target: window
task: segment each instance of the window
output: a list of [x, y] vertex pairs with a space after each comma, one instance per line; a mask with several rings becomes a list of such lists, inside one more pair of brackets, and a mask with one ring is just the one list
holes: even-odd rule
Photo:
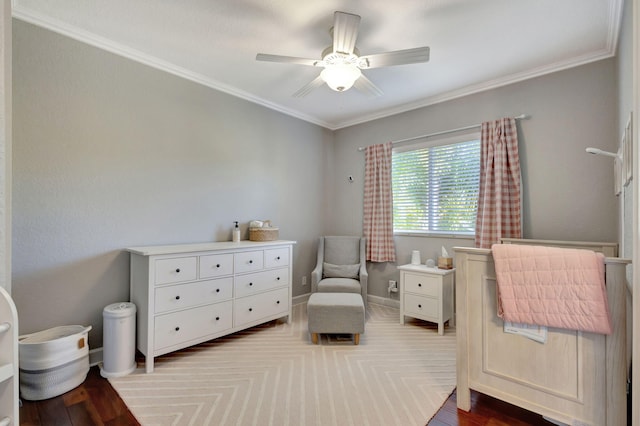
[[394, 233], [425, 234], [445, 234], [474, 235], [479, 187], [480, 155], [480, 134], [476, 133], [394, 148], [392, 159], [392, 176]]

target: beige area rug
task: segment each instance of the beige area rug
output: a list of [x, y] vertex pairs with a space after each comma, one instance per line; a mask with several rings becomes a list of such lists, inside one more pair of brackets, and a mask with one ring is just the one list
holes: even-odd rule
[[133, 374], [109, 380], [142, 425], [323, 425], [371, 425], [398, 426], [425, 425], [441, 406], [455, 387], [455, 328], [445, 327], [445, 336], [438, 336], [436, 324], [409, 319], [405, 325], [399, 325], [399, 309], [369, 303], [365, 332], [358, 345], [353, 345], [351, 336], [322, 335], [320, 344], [312, 345], [307, 328], [306, 304], [294, 305], [292, 324], [280, 320], [156, 358], [154, 373], [145, 375], [143, 362]]

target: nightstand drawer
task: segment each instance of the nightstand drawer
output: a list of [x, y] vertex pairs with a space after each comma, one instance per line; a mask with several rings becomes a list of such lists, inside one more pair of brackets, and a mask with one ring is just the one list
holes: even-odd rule
[[184, 308], [227, 300], [232, 298], [233, 290], [233, 277], [182, 284], [161, 287], [157, 287], [155, 291], [155, 313], [161, 313]]
[[183, 282], [195, 280], [197, 276], [197, 257], [179, 257], [181, 258], [160, 259], [155, 262], [155, 284], [165, 284]]
[[428, 317], [437, 320], [439, 316], [439, 303], [438, 299], [410, 294], [404, 294], [404, 309], [406, 313], [416, 317]]
[[406, 273], [404, 284], [405, 287], [403, 291], [411, 293], [415, 293], [429, 296], [438, 297], [442, 283], [442, 277], [438, 276], [420, 275], [416, 274]]

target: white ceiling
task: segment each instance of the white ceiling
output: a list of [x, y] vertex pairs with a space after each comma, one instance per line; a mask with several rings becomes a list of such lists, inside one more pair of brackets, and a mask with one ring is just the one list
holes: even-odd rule
[[[615, 54], [623, 0], [294, 0], [13, 0], [13, 16], [259, 104], [331, 129], [336, 129], [609, 57]], [[320, 59], [321, 51], [332, 43], [328, 28], [332, 27], [334, 10], [352, 13], [362, 16], [357, 45], [363, 55], [423, 46], [431, 48], [430, 62], [367, 70], [363, 73], [385, 93], [381, 97], [371, 98], [353, 89], [342, 93], [334, 92], [325, 85], [303, 98], [293, 98], [292, 94], [317, 76], [320, 70], [309, 66], [255, 61], [256, 53], [264, 53]]]

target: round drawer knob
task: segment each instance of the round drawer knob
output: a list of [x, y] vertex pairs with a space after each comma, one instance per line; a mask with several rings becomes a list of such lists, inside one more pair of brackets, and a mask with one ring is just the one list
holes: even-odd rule
[[251, 282], [250, 281], [249, 286], [253, 286], [253, 283]]
[[280, 277], [277, 277], [276, 280], [279, 281], [280, 279]]
[[249, 308], [249, 312], [252, 312], [252, 308]]
[[175, 327], [175, 331], [179, 331], [180, 329], [180, 327]]
[[420, 283], [418, 283], [418, 287], [421, 287], [423, 285]]
[[253, 262], [253, 260], [249, 260], [249, 264], [252, 264]]
[[180, 272], [180, 268], [177, 268], [176, 271], [176, 273], [179, 273]]
[[180, 300], [180, 296], [178, 295], [176, 296], [175, 297], [176, 300]]
[[217, 322], [220, 318], [221, 317], [219, 317], [214, 318], [216, 319]]
[[276, 260], [280, 260], [281, 259], [279, 255], [276, 259]]
[[419, 303], [418, 308], [422, 308], [422, 305], [420, 304]]
[[220, 268], [221, 266], [222, 265], [218, 264], [217, 263], [216, 268]]
[[216, 289], [216, 293], [219, 293], [220, 291], [220, 289]]
[[279, 299], [276, 303], [279, 304], [280, 304], [280, 303]]

